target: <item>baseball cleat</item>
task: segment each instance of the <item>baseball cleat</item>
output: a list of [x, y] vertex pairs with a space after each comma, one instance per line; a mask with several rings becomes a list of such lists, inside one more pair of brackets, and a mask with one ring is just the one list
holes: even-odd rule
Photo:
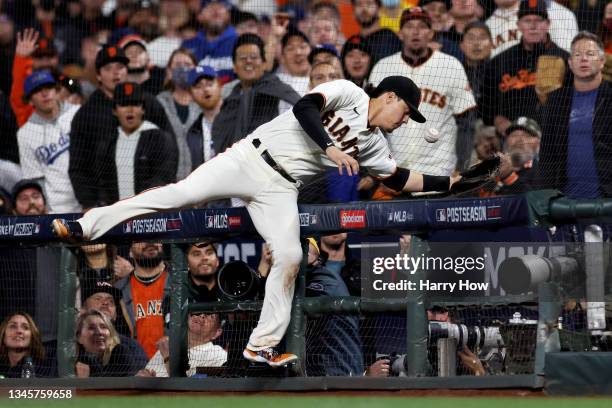
[[267, 348], [259, 351], [253, 351], [247, 348], [244, 349], [243, 354], [244, 358], [252, 362], [266, 363], [272, 367], [278, 367], [285, 366], [289, 363], [298, 359], [297, 355], [290, 353], [285, 353], [281, 354], [272, 347]]
[[62, 240], [70, 242], [83, 242], [83, 233], [81, 225], [75, 221], [69, 221], [61, 218], [57, 218], [52, 221], [51, 227], [53, 231], [56, 236]]

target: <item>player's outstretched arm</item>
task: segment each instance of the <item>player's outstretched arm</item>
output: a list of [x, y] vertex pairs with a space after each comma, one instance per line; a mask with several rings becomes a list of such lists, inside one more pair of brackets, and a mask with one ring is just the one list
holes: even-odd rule
[[388, 187], [396, 191], [411, 192], [422, 192], [435, 191], [444, 192], [449, 191], [453, 184], [460, 180], [462, 177], [461, 175], [446, 177], [448, 176], [436, 176], [424, 175], [418, 172], [398, 167], [392, 175], [381, 181]]

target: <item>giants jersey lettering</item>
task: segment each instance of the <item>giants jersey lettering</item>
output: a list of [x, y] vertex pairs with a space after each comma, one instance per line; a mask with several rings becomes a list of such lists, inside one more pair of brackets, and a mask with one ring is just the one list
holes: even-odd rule
[[[379, 130], [372, 131], [368, 127], [368, 119], [369, 97], [363, 90], [350, 81], [337, 80], [316, 86], [311, 92], [320, 94], [326, 99], [321, 114], [322, 124], [336, 147], [357, 159], [362, 167], [366, 168], [373, 176], [382, 178], [390, 176], [395, 171], [396, 165], [395, 160], [391, 157], [388, 142]], [[335, 163], [331, 162], [322, 150], [303, 130], [292, 111], [292, 109], [256, 129], [249, 137], [259, 139], [278, 163], [295, 179], [305, 182], [328, 167], [337, 167]]]
[[[386, 77], [392, 75], [403, 75], [414, 81], [421, 91], [421, 102], [418, 109], [427, 119], [426, 123], [421, 124], [411, 120], [388, 136], [393, 154], [399, 166], [431, 175], [449, 176], [455, 168], [457, 159], [455, 146], [457, 129], [455, 115], [461, 114], [476, 105], [464, 68], [457, 59], [444, 53], [434, 51], [428, 60], [413, 68], [402, 59], [401, 52], [381, 60], [375, 65], [370, 76], [370, 81], [375, 87]], [[435, 143], [426, 143], [424, 136], [430, 127], [436, 129], [440, 132], [440, 139]]]
[[164, 335], [164, 317], [162, 311], [162, 304], [165, 286], [168, 274], [165, 270], [160, 277], [148, 285], [141, 282], [132, 275], [130, 279], [130, 284], [133, 301], [133, 306], [136, 324], [137, 341], [143, 348], [149, 359], [154, 355], [157, 350], [156, 342]]

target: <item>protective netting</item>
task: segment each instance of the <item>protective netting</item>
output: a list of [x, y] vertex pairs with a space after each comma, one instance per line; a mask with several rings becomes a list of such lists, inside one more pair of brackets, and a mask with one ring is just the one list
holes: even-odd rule
[[[315, 85], [343, 77], [366, 89], [392, 74], [410, 77], [421, 90], [420, 110], [428, 120], [423, 124], [411, 121], [386, 135], [397, 165], [429, 174], [445, 176], [501, 151], [510, 157], [497, 178], [474, 194], [499, 195], [546, 187], [559, 188], [572, 197], [609, 196], [610, 175], [608, 169], [609, 112], [599, 108], [599, 100], [609, 94], [609, 85], [600, 78], [610, 78], [611, 5], [605, 1], [572, 2], [547, 0], [471, 1], [452, 3], [437, 1], [401, 1], [382, 4], [375, 0], [328, 2], [320, 1], [74, 0], [11, 0], [0, 5], [2, 61], [0, 65], [1, 163], [4, 213], [10, 213], [14, 184], [21, 179], [35, 179], [43, 187], [48, 212], [72, 212], [112, 203], [145, 190], [184, 179], [194, 169], [288, 109]], [[310, 187], [303, 190], [299, 201], [313, 203], [395, 198], [399, 195], [380, 184], [363, 169], [358, 176], [339, 176], [333, 168], [315, 177]], [[355, 124], [344, 118], [329, 118], [329, 135], [342, 141], [341, 148], [353, 153], [351, 140], [341, 140]], [[584, 36], [570, 58], [571, 42], [582, 29], [594, 34]], [[190, 77], [192, 68], [209, 67]], [[135, 86], [117, 86], [128, 81]]]
[[[565, 244], [565, 252], [541, 251], [540, 256], [523, 255], [498, 262], [500, 285], [510, 292], [505, 296], [487, 297], [482, 293], [460, 296], [426, 296], [427, 306], [409, 319], [406, 304], [400, 312], [396, 302], [382, 297], [375, 300], [378, 312], [363, 307], [368, 298], [359, 298], [359, 279], [350, 273], [334, 271], [333, 261], [305, 270], [305, 299], [298, 294], [298, 302], [326, 302], [329, 296], [342, 296], [338, 304], [330, 303], [318, 312], [305, 311], [304, 332], [292, 332], [279, 346], [279, 352], [304, 350], [300, 361], [280, 370], [245, 360], [242, 353], [257, 323], [265, 286], [262, 276], [269, 266], [257, 249], [261, 243], [233, 240], [214, 245], [185, 243], [173, 248], [156, 242], [89, 245], [67, 248], [45, 246], [1, 249], [2, 317], [7, 319], [2, 341], [10, 349], [15, 341], [27, 341], [26, 330], [31, 332], [30, 348], [41, 343], [40, 357], [32, 348], [33, 368], [24, 371], [25, 360], [13, 367], [3, 360], [3, 376], [69, 376], [86, 377], [109, 376], [171, 376], [171, 358], [181, 358], [171, 352], [171, 336], [180, 334], [186, 376], [223, 378], [309, 376], [406, 376], [415, 363], [409, 356], [410, 333], [416, 320], [426, 325], [422, 347], [426, 363], [422, 376], [513, 375], [534, 373], [537, 347], [544, 340], [538, 337], [538, 327], [558, 332], [559, 351], [608, 351], [611, 347], [608, 266], [606, 244]], [[537, 302], [539, 290], [532, 289], [542, 276], [558, 284], [559, 292], [547, 311]], [[171, 302], [183, 288], [185, 306], [179, 317], [180, 332], [172, 332]], [[188, 270], [184, 281], [174, 281], [184, 264]], [[350, 312], [333, 309], [344, 302], [354, 305]], [[601, 274], [593, 273], [596, 259], [603, 259]], [[74, 255], [75, 262], [66, 262], [67, 253]], [[593, 282], [602, 290], [593, 293]], [[575, 256], [576, 262], [567, 261], [566, 256]], [[345, 263], [360, 270], [352, 260]], [[296, 348], [295, 338], [304, 342]], [[21, 322], [26, 327], [14, 328]]]

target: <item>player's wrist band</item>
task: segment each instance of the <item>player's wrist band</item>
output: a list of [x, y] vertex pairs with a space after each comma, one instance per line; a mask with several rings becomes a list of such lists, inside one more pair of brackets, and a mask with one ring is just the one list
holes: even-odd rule
[[423, 175], [423, 192], [432, 191], [448, 191], [450, 187], [450, 177], [444, 176], [439, 176]]

